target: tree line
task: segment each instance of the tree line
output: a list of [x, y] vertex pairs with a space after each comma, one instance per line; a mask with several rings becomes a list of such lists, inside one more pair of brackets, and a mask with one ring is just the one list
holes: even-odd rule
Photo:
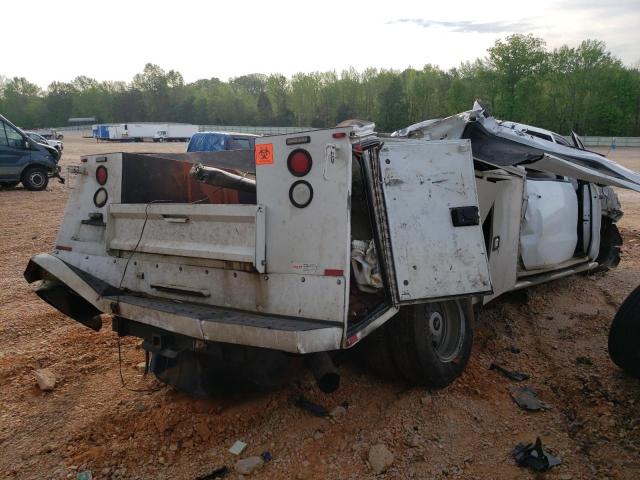
[[130, 81], [101, 82], [81, 75], [71, 82], [53, 82], [44, 90], [22, 77], [6, 78], [0, 75], [0, 112], [17, 124], [27, 128], [66, 125], [69, 117], [96, 117], [99, 122], [172, 121], [207, 125], [233, 125], [329, 127], [349, 118], [375, 120], [379, 131], [391, 131], [425, 119], [442, 117], [470, 109], [475, 99], [481, 99], [497, 117], [543, 127], [565, 134], [573, 130], [585, 135], [640, 136], [640, 68], [627, 66], [607, 50], [604, 41], [584, 40], [579, 46], [548, 49], [543, 39], [530, 35], [516, 34], [497, 41], [488, 49], [486, 57], [447, 70], [428, 64], [421, 69], [408, 68], [403, 71], [371, 68], [360, 72], [353, 69], [336, 72], [298, 73], [289, 78], [279, 74], [249, 74], [223, 81], [217, 78], [203, 79], [187, 84], [180, 73], [150, 63]]

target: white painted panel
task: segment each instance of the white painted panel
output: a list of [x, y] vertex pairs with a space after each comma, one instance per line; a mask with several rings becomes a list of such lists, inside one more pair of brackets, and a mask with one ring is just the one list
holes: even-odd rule
[[256, 212], [261, 207], [254, 205], [205, 205], [183, 204], [115, 204], [110, 206], [107, 224], [107, 247], [111, 250], [135, 251], [139, 252], [243, 262], [255, 264], [256, 252]]
[[573, 257], [577, 243], [578, 213], [578, 202], [576, 193], [572, 184], [568, 182], [537, 180], [526, 180], [526, 186], [527, 206], [521, 234], [521, 255], [525, 269], [530, 270], [545, 268], [566, 262]]
[[[273, 163], [256, 165], [257, 191], [257, 201], [266, 207], [266, 273], [295, 273], [309, 275], [324, 275], [325, 270], [341, 270], [348, 273], [350, 264], [350, 213], [351, 171], [352, 151], [348, 138], [334, 139], [331, 134], [337, 131], [346, 133], [348, 129], [336, 129], [260, 138], [256, 140], [256, 151], [260, 151], [261, 145], [273, 145]], [[312, 156], [312, 167], [308, 174], [301, 177], [292, 176], [287, 167], [287, 158], [295, 149], [304, 149]], [[307, 182], [313, 190], [312, 202], [304, 208], [298, 208], [292, 204], [289, 195], [290, 187], [297, 181]], [[287, 138], [309, 137], [308, 143], [286, 145]]]
[[454, 227], [450, 209], [457, 207], [478, 206], [478, 201], [470, 145], [467, 140], [445, 141], [404, 141], [387, 142], [380, 153], [379, 159], [399, 301], [406, 302], [446, 297], [465, 296], [491, 291], [491, 284], [481, 224]]

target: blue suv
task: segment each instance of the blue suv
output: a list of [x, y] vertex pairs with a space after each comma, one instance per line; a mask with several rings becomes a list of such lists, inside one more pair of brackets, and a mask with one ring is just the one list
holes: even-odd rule
[[49, 177], [56, 177], [63, 181], [60, 176], [60, 169], [58, 162], [60, 155], [55, 148], [37, 143], [26, 135], [22, 130], [14, 125], [0, 114], [0, 187], [11, 188], [21, 182], [27, 190], [38, 191], [43, 190], [48, 186]]

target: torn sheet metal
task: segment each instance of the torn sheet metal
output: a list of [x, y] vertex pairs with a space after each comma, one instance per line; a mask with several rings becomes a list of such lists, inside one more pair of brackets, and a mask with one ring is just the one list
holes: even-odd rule
[[[583, 149], [579, 138], [575, 135], [576, 146], [569, 146], [534, 136], [527, 132], [536, 128], [513, 122], [501, 121], [494, 118], [476, 101], [471, 110], [442, 119], [428, 120], [415, 124], [393, 133], [392, 136], [429, 139], [458, 138], [466, 138], [471, 140], [474, 158], [497, 166], [509, 166], [522, 165], [532, 169], [575, 178], [603, 185], [608, 185], [640, 191], [640, 175], [633, 171], [597, 153]], [[554, 132], [547, 132], [550, 139]]]
[[511, 380], [520, 382], [521, 381], [527, 380], [531, 377], [527, 374], [522, 372], [516, 371], [511, 371], [495, 363], [491, 363], [488, 370], [494, 370], [498, 372], [507, 378]]
[[512, 398], [521, 409], [532, 411], [542, 411], [549, 410], [551, 406], [540, 400], [537, 396], [537, 392], [532, 388], [526, 386], [524, 387], [511, 387], [510, 390]]
[[560, 459], [552, 455], [548, 452], [544, 450], [540, 437], [537, 437], [535, 443], [520, 443], [516, 445], [512, 451], [512, 455], [519, 466], [529, 468], [537, 472], [544, 472], [561, 463]]

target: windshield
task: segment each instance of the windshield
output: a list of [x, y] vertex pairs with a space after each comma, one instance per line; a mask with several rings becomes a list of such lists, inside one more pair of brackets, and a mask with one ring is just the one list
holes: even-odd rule
[[197, 133], [192, 136], [187, 148], [187, 152], [195, 152], [218, 151], [226, 150], [226, 139], [228, 135], [217, 133]]
[[30, 138], [38, 143], [48, 144], [46, 143], [48, 143], [46, 139], [43, 137], [35, 133], [27, 133], [27, 134]]

